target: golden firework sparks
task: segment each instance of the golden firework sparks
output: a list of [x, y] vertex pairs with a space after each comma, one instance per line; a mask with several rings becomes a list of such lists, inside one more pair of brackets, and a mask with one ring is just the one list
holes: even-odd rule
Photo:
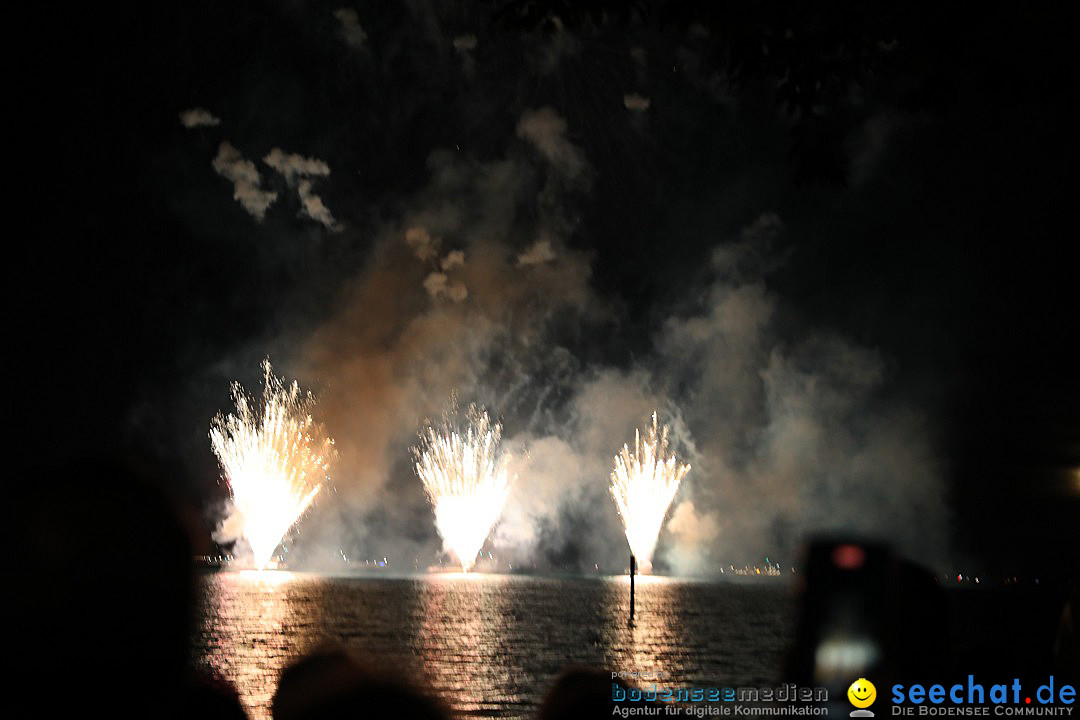
[[639, 430], [635, 430], [635, 446], [632, 453], [627, 444], [615, 458], [610, 490], [623, 522], [628, 543], [643, 573], [651, 569], [652, 557], [663, 521], [682, 480], [691, 468], [689, 464], [680, 464], [668, 448], [668, 427], [659, 428], [655, 411], [652, 416], [652, 424], [643, 439]]
[[472, 567], [487, 536], [499, 518], [509, 491], [508, 465], [509, 455], [500, 451], [502, 426], [498, 423], [492, 424], [487, 412], [470, 405], [465, 430], [454, 429], [449, 412], [441, 428], [427, 427], [420, 435], [420, 443], [413, 449], [416, 471], [423, 484], [434, 511], [437, 529], [446, 547], [454, 553], [466, 573]]
[[264, 382], [261, 407], [237, 382], [231, 386], [237, 413], [226, 415], [218, 414], [211, 423], [210, 438], [212, 448], [220, 463], [231, 494], [241, 534], [249, 543], [257, 569], [266, 568], [283, 537], [309, 507], [325, 481], [330, 463], [334, 455], [334, 442], [310, 415], [316, 401], [312, 394], [302, 392], [296, 382], [288, 385], [274, 375], [268, 359], [263, 362]]

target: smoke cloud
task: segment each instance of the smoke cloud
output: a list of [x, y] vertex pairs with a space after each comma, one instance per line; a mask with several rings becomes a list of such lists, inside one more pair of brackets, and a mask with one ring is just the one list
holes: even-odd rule
[[220, 124], [220, 119], [212, 115], [208, 110], [201, 108], [193, 108], [179, 113], [180, 121], [184, 128], [191, 128], [211, 126], [216, 126]]
[[315, 176], [326, 176], [330, 175], [330, 169], [326, 162], [315, 158], [306, 158], [297, 154], [286, 153], [279, 148], [275, 147], [263, 159], [266, 164], [283, 175], [290, 186], [294, 186], [299, 178]]
[[549, 162], [568, 178], [575, 178], [581, 175], [586, 165], [581, 151], [566, 138], [567, 125], [565, 120], [551, 108], [542, 108], [537, 110], [525, 112], [519, 121], [517, 131], [518, 136], [531, 142], [544, 157]]
[[340, 24], [340, 30], [342, 37], [349, 46], [359, 48], [363, 46], [367, 36], [359, 22], [359, 17], [357, 11], [351, 8], [338, 8], [333, 14]]
[[301, 211], [303, 215], [323, 225], [331, 231], [338, 231], [340, 227], [329, 210], [318, 195], [313, 193], [311, 180], [300, 180], [297, 187], [298, 195], [301, 202]]
[[[808, 533], [837, 530], [887, 539], [907, 554], [929, 562], [943, 558], [946, 517], [940, 475], [926, 432], [927, 418], [889, 396], [887, 362], [878, 353], [830, 331], [791, 321], [798, 313], [770, 288], [770, 275], [788, 261], [778, 241], [785, 229], [779, 217], [767, 211], [733, 237], [718, 237], [706, 280], [688, 284], [684, 301], [650, 332], [645, 353], [600, 355], [592, 350], [614, 324], [632, 321], [592, 290], [590, 258], [570, 244], [578, 205], [589, 189], [586, 154], [569, 139], [567, 122], [549, 107], [522, 114], [504, 155], [481, 162], [462, 153], [434, 152], [429, 159], [430, 180], [378, 233], [365, 267], [345, 288], [333, 312], [293, 353], [286, 365], [321, 398], [316, 412], [336, 441], [339, 458], [332, 472], [334, 488], [320, 497], [296, 544], [310, 564], [340, 562], [341, 548], [351, 557], [386, 555], [400, 567], [424, 569], [441, 552], [430, 509], [408, 455], [426, 418], [436, 417], [451, 393], [485, 407], [504, 424], [504, 446], [513, 454], [511, 496], [489, 543], [499, 567], [529, 565], [621, 571], [627, 562], [626, 542], [608, 488], [613, 457], [655, 409], [671, 428], [672, 450], [691, 466], [661, 532], [654, 563], [658, 570], [707, 575], [766, 556], [791, 561]], [[289, 179], [323, 174], [324, 163], [274, 151], [265, 160]], [[257, 189], [258, 173], [233, 150], [234, 175]]]
[[475, 50], [478, 42], [476, 34], [469, 33], [454, 37], [452, 42], [455, 49], [460, 52], [466, 52]]
[[211, 163], [215, 172], [233, 183], [234, 189], [234, 198], [257, 220], [262, 221], [269, 206], [277, 199], [276, 192], [266, 191], [261, 188], [261, 177], [254, 163], [243, 158], [240, 152], [228, 142], [221, 142], [217, 155]]
[[286, 153], [276, 146], [264, 157], [263, 161], [283, 176], [288, 186], [296, 187], [301, 206], [301, 215], [316, 221], [332, 231], [339, 231], [340, 227], [321, 198], [313, 192], [311, 177], [326, 177], [331, 173], [327, 162], [314, 158], [306, 158], [300, 155]]
[[746, 229], [738, 239], [719, 248], [712, 258], [716, 277], [699, 312], [669, 319], [658, 341], [658, 361], [669, 396], [674, 396], [694, 440], [693, 469], [666, 529], [672, 534], [666, 559], [683, 572], [709, 570], [701, 564], [716, 555], [754, 560], [764, 555], [787, 556], [808, 533], [836, 531], [885, 538], [909, 554], [931, 561], [943, 555], [946, 521], [940, 476], [924, 431], [926, 420], [915, 409], [884, 400], [885, 363], [877, 353], [827, 331], [781, 332], [782, 301], [767, 288], [766, 276], [777, 261], [769, 246], [783, 224], [767, 213]]
[[518, 255], [517, 262], [518, 267], [533, 265], [543, 264], [555, 259], [555, 254], [550, 240], [542, 239], [537, 241], [523, 253]]

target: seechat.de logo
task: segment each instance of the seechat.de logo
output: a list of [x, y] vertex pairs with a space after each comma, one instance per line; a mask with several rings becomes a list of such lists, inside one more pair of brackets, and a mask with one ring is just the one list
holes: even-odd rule
[[870, 707], [874, 702], [876, 698], [876, 688], [871, 682], [864, 678], [860, 678], [849, 686], [847, 694], [849, 701], [856, 709], [849, 713], [849, 717], [874, 717], [874, 713], [866, 708]]
[[1071, 715], [1076, 698], [1076, 688], [1051, 675], [1046, 683], [1038, 686], [1034, 692], [1023, 687], [1019, 679], [1014, 677], [1011, 683], [999, 683], [986, 686], [969, 673], [966, 683], [925, 685], [916, 683], [909, 686], [898, 684], [892, 686], [892, 714], [904, 716], [989, 716]]

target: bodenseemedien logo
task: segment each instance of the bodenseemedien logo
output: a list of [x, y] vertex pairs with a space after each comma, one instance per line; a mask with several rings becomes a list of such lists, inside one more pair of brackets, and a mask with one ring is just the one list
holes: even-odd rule
[[849, 686], [847, 694], [849, 701], [856, 709], [849, 713], [849, 717], [874, 717], [874, 713], [868, 709], [874, 702], [876, 698], [876, 688], [871, 682], [864, 678], [860, 678]]

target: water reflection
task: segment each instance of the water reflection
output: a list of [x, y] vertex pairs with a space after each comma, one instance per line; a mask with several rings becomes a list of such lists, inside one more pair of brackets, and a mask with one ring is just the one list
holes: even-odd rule
[[739, 586], [696, 583], [656, 576], [643, 576], [637, 580], [635, 620], [629, 623], [629, 581], [624, 577], [609, 580], [608, 615], [621, 621], [612, 622], [604, 644], [610, 649], [604, 663], [612, 669], [649, 674], [659, 684], [674, 687], [697, 687], [715, 685], [762, 685], [777, 682], [785, 643], [790, 631], [789, 609], [791, 600], [785, 591], [765, 586]]
[[671, 596], [676, 582], [664, 577], [645, 575], [636, 580], [634, 622], [630, 621], [629, 579], [625, 577], [615, 578], [608, 582], [607, 613], [612, 620], [609, 624], [612, 630], [611, 637], [605, 645], [610, 649], [605, 664], [614, 671], [637, 673], [634, 677], [645, 678], [630, 682], [640, 684], [682, 682], [686, 677], [686, 664], [682, 644], [687, 639], [681, 636], [679, 619], [673, 616], [677, 605]]
[[475, 574], [434, 575], [420, 586], [423, 609], [420, 656], [426, 681], [440, 696], [448, 699], [455, 710], [463, 714], [482, 716], [501, 714], [522, 706], [529, 694], [525, 669], [516, 657], [515, 646], [524, 641], [514, 603], [521, 588], [519, 579], [507, 576], [486, 576]]
[[570, 664], [614, 671], [659, 674], [670, 686], [775, 684], [782, 650], [789, 633], [790, 599], [783, 587], [717, 585], [643, 576], [636, 585], [636, 622], [629, 624], [629, 588], [626, 578], [564, 579], [492, 575], [437, 575], [398, 579], [355, 577], [336, 578], [281, 572], [221, 573], [205, 577], [203, 618], [195, 642], [199, 660], [235, 684], [252, 718], [266, 718], [280, 671], [291, 661], [330, 639], [383, 667], [394, 666], [426, 683], [460, 714], [481, 717], [529, 717], [559, 672]]
[[291, 658], [304, 653], [316, 644], [320, 625], [319, 602], [314, 602], [321, 579], [280, 571], [267, 572], [246, 571], [214, 575], [206, 590], [200, 636], [202, 661], [235, 685], [251, 717], [269, 717], [267, 711], [281, 670]]

